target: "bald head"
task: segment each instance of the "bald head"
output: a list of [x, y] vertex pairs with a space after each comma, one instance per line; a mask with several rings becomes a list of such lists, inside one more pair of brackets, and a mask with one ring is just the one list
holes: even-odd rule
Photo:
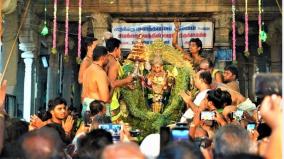
[[122, 143], [118, 143], [107, 146], [104, 150], [102, 156], [103, 159], [138, 159], [143, 159], [145, 158], [141, 151], [140, 150], [137, 144], [133, 143], [124, 143], [120, 142]]
[[63, 153], [63, 144], [58, 134], [54, 129], [50, 128], [44, 128], [38, 129], [30, 132], [24, 135], [22, 139], [21, 145], [25, 158], [34, 159], [40, 158], [45, 159], [51, 158], [54, 157], [62, 157]]

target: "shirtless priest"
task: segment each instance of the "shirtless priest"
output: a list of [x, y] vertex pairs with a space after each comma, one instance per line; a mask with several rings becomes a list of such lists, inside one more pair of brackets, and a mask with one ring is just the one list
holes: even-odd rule
[[84, 93], [82, 114], [84, 114], [86, 110], [89, 110], [89, 104], [94, 100], [99, 100], [103, 101], [107, 103], [110, 101], [110, 95], [109, 86], [110, 84], [106, 73], [103, 68], [103, 66], [107, 63], [107, 59], [106, 54], [107, 56], [107, 49], [102, 46], [98, 46], [94, 49], [93, 54], [93, 63], [88, 67], [83, 76], [83, 92], [81, 93]]
[[115, 38], [111, 38], [106, 41], [106, 47], [108, 51], [108, 62], [105, 68], [106, 71], [110, 82], [112, 91], [110, 92], [114, 92], [112, 94], [110, 106], [110, 113], [112, 118], [112, 122], [117, 124], [120, 120], [121, 113], [120, 112], [120, 105], [119, 101], [120, 95], [120, 88], [129, 84], [133, 81], [133, 77], [130, 75], [125, 78], [122, 78], [124, 74], [123, 70], [119, 62], [119, 59], [121, 55], [121, 49], [120, 47], [121, 41]]

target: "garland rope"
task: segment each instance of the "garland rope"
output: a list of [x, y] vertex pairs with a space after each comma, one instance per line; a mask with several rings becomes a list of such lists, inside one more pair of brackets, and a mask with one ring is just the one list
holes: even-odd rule
[[57, 24], [57, 0], [54, 0], [54, 8], [53, 17], [54, 15], [53, 24], [53, 35], [52, 48], [51, 52], [54, 54], [57, 52], [56, 47], [56, 38]]
[[248, 14], [247, 9], [248, 11], [247, 4], [247, 0], [245, 0], [245, 51], [244, 52], [245, 56], [249, 56], [249, 39], [248, 34], [249, 30], [248, 21]]
[[232, 47], [233, 57], [233, 61], [236, 61], [236, 31], [235, 16], [235, 0], [232, 0], [232, 35], [233, 33], [232, 38]]
[[78, 60], [77, 59], [78, 63], [79, 63], [78, 59], [79, 60], [81, 56], [81, 21], [82, 7], [82, 0], [78, 0], [79, 4], [78, 3], [79, 9], [79, 14], [78, 29], [78, 49], [77, 58]]
[[66, 12], [65, 27], [65, 32], [66, 30], [65, 35], [65, 51], [64, 55], [67, 56], [68, 56], [68, 45], [69, 45], [68, 43], [69, 39], [68, 35], [69, 31], [69, 0], [66, 0]]
[[258, 46], [259, 44], [258, 50], [258, 54], [262, 54], [263, 52], [262, 44], [261, 37], [262, 26], [262, 22], [260, 21], [262, 21], [261, 16], [262, 9], [261, 4], [261, 0], [258, 0], [258, 11], [259, 9], [258, 20], [259, 31]]

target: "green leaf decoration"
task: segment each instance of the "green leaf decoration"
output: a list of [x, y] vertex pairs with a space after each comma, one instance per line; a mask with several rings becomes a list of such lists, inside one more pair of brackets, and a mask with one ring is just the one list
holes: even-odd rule
[[259, 55], [263, 54], [263, 48], [261, 47], [262, 48], [258, 48], [257, 51]]
[[[165, 71], [169, 71], [176, 75], [175, 80], [176, 80], [175, 84], [171, 90], [171, 95], [169, 98], [168, 102], [164, 107], [162, 113], [156, 113], [152, 112], [151, 107], [147, 105], [147, 95], [142, 87], [141, 82], [136, 82], [136, 89], [132, 90], [125, 88], [121, 89], [121, 97], [123, 97], [123, 103], [125, 103], [128, 111], [128, 116], [123, 118], [124, 121], [130, 124], [133, 128], [142, 130], [142, 137], [152, 133], [159, 132], [159, 127], [167, 125], [179, 121], [182, 114], [182, 110], [184, 103], [182, 99], [178, 94], [183, 90], [187, 90], [189, 85], [190, 77], [191, 79], [194, 73], [191, 63], [183, 59], [182, 53], [170, 46], [164, 44], [162, 40], [156, 40], [153, 44], [146, 46], [146, 55], [151, 59], [158, 51], [161, 56], [164, 63], [164, 67]], [[126, 76], [132, 73], [134, 66], [134, 62], [126, 61], [123, 67]]]
[[81, 64], [82, 63], [82, 59], [80, 57], [76, 57], [76, 62], [77, 64]]
[[265, 42], [267, 38], [267, 33], [266, 32], [262, 30], [260, 33], [260, 39], [263, 41], [261, 42]]
[[40, 34], [44, 36], [45, 36], [49, 33], [48, 28], [45, 24]]
[[244, 51], [244, 55], [247, 57], [249, 57], [250, 53], [249, 51]]

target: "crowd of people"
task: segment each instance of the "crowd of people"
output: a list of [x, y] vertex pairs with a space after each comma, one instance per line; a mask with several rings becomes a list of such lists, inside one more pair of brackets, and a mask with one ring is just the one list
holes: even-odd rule
[[194, 87], [199, 91], [196, 95], [187, 90], [181, 91], [180, 96], [184, 101], [186, 109], [177, 123], [173, 125], [169, 125], [161, 128], [160, 132], [146, 136], [141, 142], [137, 141], [129, 125], [123, 123], [120, 117], [119, 105], [120, 87], [127, 87], [131, 88], [134, 76], [130, 75], [123, 78], [123, 72], [119, 61], [121, 55], [120, 40], [111, 37], [106, 41], [105, 46], [99, 46], [96, 38], [86, 37], [87, 53], [81, 64], [78, 81], [82, 86], [82, 112], [67, 106], [65, 99], [58, 97], [49, 101], [47, 111], [36, 115], [32, 115], [29, 123], [24, 121], [7, 116], [4, 107], [7, 81], [2, 82], [0, 90], [0, 146], [1, 158], [25, 158], [29, 159], [70, 158], [135, 159], [151, 158], [166, 159], [204, 159], [233, 159], [237, 158], [254, 159], [266, 158], [271, 159], [282, 159], [282, 119], [281, 96], [273, 95], [266, 96], [259, 103], [255, 104], [241, 94], [238, 82], [238, 68], [233, 65], [226, 66], [223, 71], [215, 69], [212, 61], [201, 56], [202, 42], [198, 39], [191, 39], [189, 43], [190, 53], [186, 53], [177, 43], [179, 28], [179, 23], [175, 22], [176, 29], [173, 35], [173, 46], [184, 53], [184, 58], [192, 63], [196, 72], [193, 78]]

